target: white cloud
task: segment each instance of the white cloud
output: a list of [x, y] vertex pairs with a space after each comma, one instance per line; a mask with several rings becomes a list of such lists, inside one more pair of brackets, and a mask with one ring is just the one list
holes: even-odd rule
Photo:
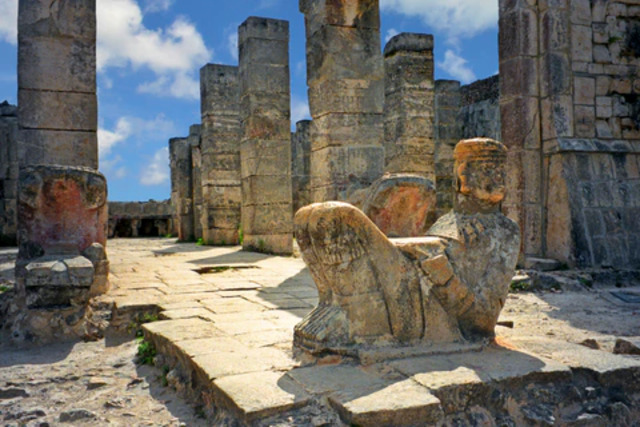
[[230, 54], [234, 60], [238, 61], [238, 36], [237, 31], [228, 35], [227, 40], [227, 47]]
[[166, 11], [170, 8], [174, 1], [175, 0], [145, 0], [145, 4], [144, 11], [145, 13], [149, 12], [149, 13]]
[[[157, 74], [157, 80], [143, 84], [137, 89], [141, 92], [187, 99], [197, 99], [200, 92], [193, 89], [197, 70], [211, 59], [212, 53], [206, 46], [201, 35], [193, 24], [184, 17], [179, 16], [168, 28], [150, 29], [143, 24], [143, 13], [138, 3], [134, 0], [97, 0], [98, 27], [97, 64], [98, 71], [104, 71], [110, 68], [131, 68], [135, 70], [146, 68]], [[168, 7], [172, 4], [163, 0], [147, 1], [147, 7], [153, 4], [155, 8]]]
[[460, 80], [464, 84], [466, 84], [476, 80], [476, 76], [471, 68], [467, 64], [468, 61], [451, 50], [446, 50], [444, 61], [436, 63], [438, 66], [443, 68], [443, 70], [456, 79]]
[[399, 32], [394, 28], [392, 28], [388, 30], [385, 37], [385, 42], [389, 42], [390, 39], [399, 34]]
[[0, 0], [0, 40], [15, 45], [17, 42], [17, 27], [18, 5], [18, 0]]
[[170, 173], [169, 162], [169, 152], [167, 147], [164, 147], [156, 152], [147, 167], [142, 172], [140, 179], [140, 184], [147, 186], [151, 186], [163, 184], [169, 180]]
[[153, 119], [147, 120], [136, 117], [130, 116], [121, 117], [116, 123], [115, 127], [111, 130], [100, 127], [98, 131], [99, 153], [101, 157], [109, 155], [115, 146], [135, 136], [139, 140], [145, 139], [153, 141], [162, 140], [166, 140], [176, 132], [175, 125], [171, 120], [166, 118], [163, 114], [160, 114]]
[[498, 0], [380, 0], [381, 9], [391, 12], [396, 12], [411, 16], [418, 16], [430, 27], [447, 35], [449, 42], [455, 44], [458, 39], [471, 37], [487, 29], [496, 27], [498, 22]]
[[102, 158], [100, 160], [100, 171], [106, 176], [108, 181], [115, 179], [122, 179], [126, 177], [128, 173], [127, 167], [121, 165], [122, 161], [122, 157], [119, 155], [117, 155], [112, 158], [108, 159]]
[[309, 119], [311, 118], [309, 106], [308, 102], [299, 98], [294, 95], [291, 99], [291, 123], [293, 128], [297, 122], [301, 120]]

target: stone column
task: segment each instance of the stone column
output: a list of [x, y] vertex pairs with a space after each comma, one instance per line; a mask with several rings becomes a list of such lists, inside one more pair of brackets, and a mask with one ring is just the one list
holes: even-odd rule
[[354, 0], [349, 2], [324, 0], [300, 0], [300, 11], [305, 14], [307, 63], [307, 79], [310, 109], [313, 120], [311, 132], [311, 196], [313, 201], [346, 200], [356, 191], [367, 187], [382, 175], [384, 167], [384, 140], [383, 115], [384, 93], [384, 67], [381, 53], [379, 4], [378, 0]]
[[9, 104], [5, 101], [0, 106], [0, 218], [0, 246], [12, 246], [16, 245], [17, 223], [17, 191], [19, 168], [17, 156], [17, 108]]
[[413, 173], [426, 177], [435, 183], [435, 168], [434, 153], [435, 149], [434, 132], [434, 110], [435, 96], [433, 50], [433, 35], [402, 33], [392, 38], [387, 44], [384, 51], [385, 73], [385, 173]]
[[435, 164], [437, 199], [437, 218], [452, 209], [454, 192], [453, 181], [453, 150], [461, 138], [461, 127], [457, 117], [461, 105], [460, 86], [459, 81], [445, 80], [436, 80], [435, 85]]
[[239, 244], [238, 232], [241, 220], [240, 144], [241, 136], [241, 125], [239, 110], [238, 67], [215, 64], [208, 64], [200, 69], [202, 130], [201, 152], [202, 158], [202, 173], [203, 203], [201, 217], [204, 241], [210, 244]]
[[172, 138], [169, 142], [171, 173], [171, 201], [174, 208], [174, 222], [177, 228], [179, 241], [193, 241], [195, 237], [192, 194], [193, 195], [191, 147], [188, 138]]
[[[91, 296], [105, 292], [108, 287], [108, 263], [105, 252], [107, 228], [106, 179], [98, 171], [96, 72], [96, 23], [95, 0], [61, 1], [52, 2], [20, 0], [18, 22], [18, 157], [20, 165], [18, 188], [18, 233], [19, 253], [16, 265], [16, 280], [18, 293], [28, 311], [26, 328], [34, 335], [49, 339], [59, 334], [83, 335], [86, 330], [84, 306]], [[62, 324], [47, 323], [53, 313], [52, 308], [66, 316]]]
[[292, 253], [292, 215], [290, 108], [289, 58], [288, 50], [289, 25], [287, 21], [250, 17], [239, 28], [239, 38], [240, 97], [243, 132], [241, 148], [242, 204], [242, 226], [244, 234], [243, 247], [281, 254]]
[[[500, 71], [500, 102], [502, 125], [502, 141], [508, 147], [507, 164], [507, 196], [503, 204], [503, 210], [512, 219], [520, 224], [522, 232], [522, 251], [524, 255], [540, 256], [543, 251], [543, 234], [541, 188], [542, 179], [539, 65], [539, 26], [538, 5], [500, 1], [500, 28], [499, 37]], [[553, 91], [552, 96], [566, 96], [567, 86], [561, 81], [569, 78], [568, 60], [565, 55], [552, 54], [547, 57], [554, 61], [554, 77], [559, 84]], [[561, 25], [554, 30], [560, 42], [568, 36], [565, 28]]]
[[292, 155], [292, 173], [293, 199], [294, 213], [302, 207], [311, 203], [309, 186], [310, 182], [310, 144], [309, 133], [311, 121], [307, 120], [303, 120], [296, 123], [296, 130], [292, 135], [292, 143], [291, 147]]
[[201, 148], [201, 125], [191, 125], [189, 132], [188, 141], [191, 148], [191, 164], [192, 200], [193, 206], [192, 206], [194, 229], [194, 238], [197, 240], [203, 238], [202, 213], [203, 196], [202, 185], [202, 175], [201, 171], [202, 167]]

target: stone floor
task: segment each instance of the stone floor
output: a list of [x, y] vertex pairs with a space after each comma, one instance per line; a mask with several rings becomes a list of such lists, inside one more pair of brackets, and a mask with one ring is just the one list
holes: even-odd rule
[[[611, 289], [595, 287], [569, 291], [511, 294], [502, 316], [495, 345], [480, 352], [406, 358], [360, 366], [328, 357], [312, 365], [292, 353], [292, 328], [317, 302], [315, 286], [302, 260], [243, 252], [238, 248], [215, 248], [176, 243], [169, 239], [115, 240], [109, 242], [113, 289], [104, 299], [115, 304], [114, 326], [125, 329], [132, 316], [147, 312], [146, 320], [158, 320], [144, 325], [145, 337], [159, 350], [155, 365], [169, 368], [169, 383], [191, 399], [203, 401], [214, 424], [299, 425], [333, 425], [342, 423], [364, 425], [429, 425], [444, 422], [454, 425], [501, 425], [632, 425], [640, 420], [640, 356], [614, 354], [613, 349], [621, 337], [633, 353], [640, 341], [640, 305], [612, 302]], [[626, 288], [627, 292], [640, 294], [640, 288]]]

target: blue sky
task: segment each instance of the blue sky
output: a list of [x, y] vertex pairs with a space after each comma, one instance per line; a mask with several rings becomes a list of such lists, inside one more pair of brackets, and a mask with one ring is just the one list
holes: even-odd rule
[[[198, 70], [207, 62], [237, 65], [236, 28], [250, 15], [290, 20], [291, 39], [290, 47], [292, 102], [292, 123], [308, 117], [303, 15], [298, 11], [298, 0], [97, 0], [98, 20], [98, 77], [100, 168], [109, 180], [109, 200], [161, 200], [170, 197], [167, 140], [175, 136], [187, 136], [189, 125], [200, 122]], [[415, 32], [433, 34], [435, 38], [436, 78], [460, 80], [465, 83], [496, 74], [498, 67], [497, 38], [498, 0], [381, 0], [382, 45], [393, 35], [400, 32]], [[0, 99], [17, 103], [16, 57], [16, 30], [17, 0], [0, 0]]]

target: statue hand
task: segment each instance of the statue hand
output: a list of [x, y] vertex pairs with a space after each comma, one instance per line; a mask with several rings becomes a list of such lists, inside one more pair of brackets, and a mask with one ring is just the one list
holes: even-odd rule
[[421, 267], [425, 274], [427, 275], [434, 286], [445, 286], [454, 275], [453, 269], [448, 259], [445, 255], [440, 255], [435, 257], [427, 259], [421, 262]]

